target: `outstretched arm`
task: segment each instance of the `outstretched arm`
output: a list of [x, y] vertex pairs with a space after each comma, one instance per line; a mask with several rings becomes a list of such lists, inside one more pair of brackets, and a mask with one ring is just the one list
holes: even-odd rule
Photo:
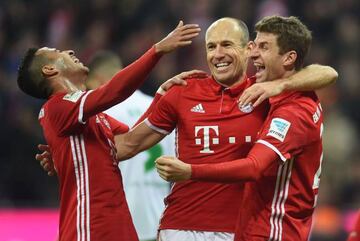
[[200, 30], [197, 24], [186, 24], [185, 26], [181, 20], [177, 27], [163, 39], [159, 42], [139, 59], [116, 74], [108, 83], [93, 91], [89, 91], [86, 96], [82, 97], [80, 106], [79, 121], [84, 122], [90, 117], [126, 99], [143, 83], [147, 76], [156, 64], [162, 55], [170, 52], [180, 47], [189, 45], [192, 41], [191, 40], [199, 34]]
[[304, 68], [295, 74], [287, 78], [266, 82], [261, 83], [257, 83], [248, 88], [244, 91], [242, 95], [239, 99], [239, 104], [244, 106], [252, 102], [254, 107], [260, 104], [261, 102], [270, 97], [275, 96], [287, 91], [306, 91], [319, 89], [335, 83], [338, 77], [338, 73], [330, 66], [325, 66], [316, 64], [312, 64]]
[[161, 133], [157, 132], [149, 127], [143, 122], [136, 126], [127, 133], [120, 135], [115, 135], [115, 143], [117, 151], [117, 159], [120, 161], [131, 158], [140, 152], [147, 149], [151, 147], [162, 140], [166, 135]]
[[187, 164], [174, 157], [164, 156], [157, 159], [156, 162], [157, 171], [162, 178], [167, 181], [182, 181], [190, 179], [196, 180], [216, 182], [225, 182], [252, 181], [257, 180], [268, 167], [273, 163], [279, 160], [278, 155], [272, 150], [260, 144], [256, 144], [252, 149], [246, 158], [236, 160], [228, 162], [203, 164]]

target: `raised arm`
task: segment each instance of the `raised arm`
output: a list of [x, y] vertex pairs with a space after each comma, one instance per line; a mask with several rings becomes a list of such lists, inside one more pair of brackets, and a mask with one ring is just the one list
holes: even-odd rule
[[117, 151], [117, 159], [120, 161], [128, 159], [134, 156], [140, 152], [147, 149], [151, 147], [162, 140], [166, 135], [161, 133], [157, 132], [149, 127], [143, 122], [136, 126], [127, 133], [120, 135], [115, 135], [115, 143]]
[[199, 34], [200, 30], [197, 24], [190, 24], [184, 25], [181, 20], [179, 24], [171, 33], [169, 33], [166, 37], [156, 44], [147, 52], [143, 56], [133, 63], [117, 73], [108, 83], [93, 91], [89, 91], [86, 96], [83, 97], [81, 101], [80, 108], [79, 119], [84, 122], [91, 116], [105, 110], [129, 97], [144, 81], [150, 72], [163, 54], [169, 53], [177, 48], [191, 44], [191, 40]]
[[248, 88], [244, 91], [242, 95], [239, 99], [239, 104], [244, 106], [250, 103], [252, 103], [254, 107], [260, 104], [261, 102], [270, 97], [275, 96], [287, 91], [306, 91], [319, 89], [330, 85], [336, 82], [338, 74], [332, 67], [315, 64], [313, 64], [304, 68], [295, 74], [287, 78], [266, 82], [261, 83], [257, 83]]

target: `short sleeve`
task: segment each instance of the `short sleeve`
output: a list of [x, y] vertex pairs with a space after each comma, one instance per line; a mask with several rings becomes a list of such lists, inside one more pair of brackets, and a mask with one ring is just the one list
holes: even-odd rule
[[104, 113], [104, 114], [110, 125], [111, 129], [111, 130], [114, 135], [127, 133], [129, 130], [129, 129], [128, 125], [125, 124], [119, 121], [118, 121], [110, 116]]
[[182, 87], [174, 86], [159, 100], [152, 112], [145, 121], [145, 122], [149, 127], [158, 132], [163, 134], [167, 134], [171, 133], [176, 126], [178, 118], [177, 105], [178, 105], [181, 88]]
[[300, 153], [303, 147], [314, 141], [313, 135], [316, 130], [316, 125], [313, 121], [312, 117], [307, 110], [299, 106], [282, 106], [273, 111], [267, 119], [262, 130], [259, 135], [257, 143], [260, 143], [270, 148], [279, 155], [282, 161], [289, 159]]
[[85, 100], [87, 96], [91, 91], [86, 92], [82, 91], [77, 91], [72, 93], [66, 94], [65, 93], [59, 94], [51, 98], [48, 103], [45, 113], [51, 124], [55, 130], [60, 136], [75, 133], [82, 130], [83, 126], [87, 123], [83, 120], [83, 107]]

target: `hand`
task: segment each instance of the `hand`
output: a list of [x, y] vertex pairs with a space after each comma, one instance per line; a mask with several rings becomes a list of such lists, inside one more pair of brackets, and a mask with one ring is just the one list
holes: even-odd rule
[[181, 161], [175, 157], [169, 156], [161, 156], [155, 161], [156, 165], [157, 171], [158, 172], [160, 177], [165, 180], [174, 182], [187, 180], [191, 178], [191, 165], [185, 163]]
[[36, 154], [35, 159], [39, 161], [42, 168], [46, 171], [49, 176], [53, 176], [55, 173], [56, 172], [54, 166], [52, 158], [50, 151], [49, 145], [39, 144], [38, 147], [39, 150], [43, 152], [40, 154]]
[[245, 106], [249, 104], [252, 104], [254, 108], [255, 107], [259, 105], [261, 103], [266, 99], [271, 97], [276, 96], [282, 93], [284, 89], [283, 85], [277, 81], [268, 81], [270, 82], [256, 83], [254, 84], [245, 90], [240, 97], [238, 101], [240, 106]]
[[162, 84], [159, 88], [158, 93], [162, 94], [168, 90], [174, 85], [187, 85], [186, 79], [193, 78], [205, 78], [209, 75], [205, 72], [200, 70], [193, 70], [189, 71], [183, 72], [169, 79]]
[[193, 42], [190, 40], [199, 35], [199, 33], [201, 30], [197, 24], [188, 24], [184, 25], [183, 21], [180, 21], [177, 27], [171, 32], [163, 39], [159, 42], [155, 44], [156, 52], [161, 53], [167, 53], [172, 51], [179, 47], [190, 45]]

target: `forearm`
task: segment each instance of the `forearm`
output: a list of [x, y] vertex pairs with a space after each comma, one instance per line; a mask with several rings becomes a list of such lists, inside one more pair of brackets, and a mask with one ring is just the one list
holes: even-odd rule
[[134, 91], [140, 87], [150, 72], [159, 60], [161, 55], [155, 52], [155, 47], [153, 47], [137, 60], [130, 65], [125, 68], [117, 73], [108, 83], [100, 87], [89, 94], [84, 104], [84, 118], [85, 120], [89, 117], [103, 111], [116, 104], [119, 103], [129, 97]]
[[264, 170], [271, 165], [274, 161], [278, 160], [277, 154], [270, 149], [260, 144], [256, 144], [246, 158], [236, 160], [228, 162], [219, 163], [201, 164], [195, 164], [191, 165], [191, 179], [204, 181], [227, 182], [250, 181], [254, 181], [258, 179], [262, 174]]
[[127, 133], [119, 136], [115, 136], [115, 143], [117, 151], [117, 159], [120, 161], [128, 159], [134, 156], [140, 152], [147, 149], [151, 147], [163, 139], [166, 136], [151, 129], [143, 122], [142, 122]]
[[335, 83], [338, 77], [338, 74], [332, 67], [315, 64], [313, 64], [304, 68], [293, 75], [287, 78], [277, 80], [282, 87], [284, 91], [307, 91], [319, 89], [327, 86], [331, 84]]
[[148, 117], [155, 107], [157, 103], [160, 99], [162, 96], [161, 94], [157, 93], [156, 93], [153, 100], [151, 104], [146, 111], [136, 122], [133, 126], [133, 128], [143, 121]]

